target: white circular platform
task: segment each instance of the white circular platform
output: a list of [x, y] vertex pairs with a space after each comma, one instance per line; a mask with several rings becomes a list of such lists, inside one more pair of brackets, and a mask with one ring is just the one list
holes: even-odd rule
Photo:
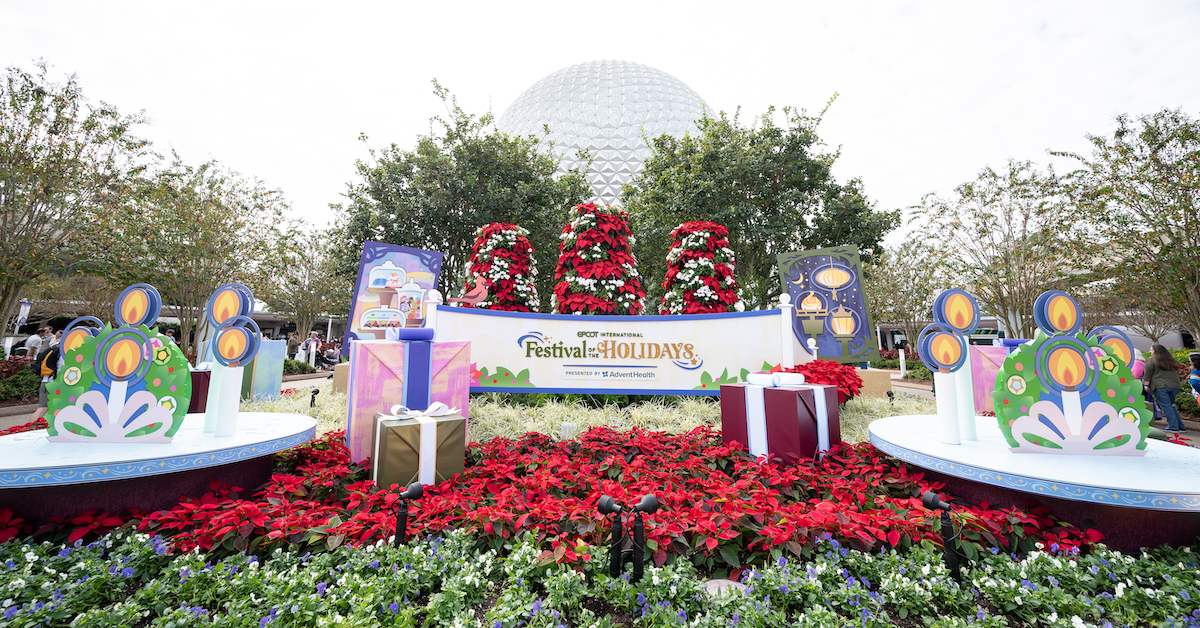
[[1106, 456], [1012, 453], [994, 417], [976, 417], [978, 440], [951, 446], [938, 440], [938, 417], [934, 415], [908, 415], [876, 420], [869, 425], [870, 441], [876, 448], [906, 462], [947, 475], [1030, 493], [1041, 494], [1064, 499], [1116, 506], [1173, 511], [1200, 512], [1200, 449], [1149, 439], [1144, 456]]
[[295, 414], [244, 412], [239, 414], [236, 434], [219, 438], [203, 431], [204, 414], [188, 414], [171, 443], [51, 443], [46, 430], [29, 431], [0, 437], [0, 488], [36, 487], [75, 484], [143, 477], [221, 465], [267, 455], [305, 443], [315, 437], [316, 421], [312, 417]]

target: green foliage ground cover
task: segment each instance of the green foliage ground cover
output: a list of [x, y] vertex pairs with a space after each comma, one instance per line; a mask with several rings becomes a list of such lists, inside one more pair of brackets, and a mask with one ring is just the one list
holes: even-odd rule
[[962, 585], [951, 580], [939, 553], [928, 547], [867, 553], [846, 549], [833, 540], [820, 541], [807, 561], [781, 559], [743, 571], [738, 577], [747, 589], [708, 596], [703, 579], [686, 560], [648, 570], [639, 584], [608, 576], [605, 548], [580, 547], [588, 559], [570, 566], [557, 563], [526, 538], [511, 541], [501, 550], [479, 550], [466, 535], [456, 532], [398, 547], [382, 543], [357, 549], [345, 547], [324, 554], [278, 550], [264, 557], [237, 554], [217, 561], [200, 552], [176, 553], [167, 542], [143, 534], [119, 532], [89, 544], [0, 544], [0, 623], [9, 626], [455, 626], [492, 628], [586, 626], [878, 627], [883, 626], [1046, 626], [1195, 625], [1200, 618], [1200, 591], [1196, 555], [1192, 549], [1157, 549], [1131, 557], [1101, 547], [1082, 555], [1067, 555], [1046, 547], [1023, 556], [1000, 553], [982, 555], [965, 570]]

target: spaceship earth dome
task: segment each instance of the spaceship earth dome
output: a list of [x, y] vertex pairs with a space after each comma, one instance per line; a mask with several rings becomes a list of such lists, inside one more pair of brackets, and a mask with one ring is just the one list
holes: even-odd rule
[[632, 62], [606, 60], [582, 63], [563, 68], [539, 80], [523, 92], [496, 121], [499, 129], [510, 134], [542, 136], [541, 146], [552, 150], [560, 159], [559, 174], [582, 165], [576, 154], [582, 149], [590, 151], [593, 159], [591, 167], [585, 174], [595, 196], [592, 200], [612, 205], [618, 201], [623, 183], [631, 181], [652, 151], [642, 136], [653, 138], [665, 133], [677, 137], [696, 130], [704, 105], [702, 99], [680, 80], [655, 68]]

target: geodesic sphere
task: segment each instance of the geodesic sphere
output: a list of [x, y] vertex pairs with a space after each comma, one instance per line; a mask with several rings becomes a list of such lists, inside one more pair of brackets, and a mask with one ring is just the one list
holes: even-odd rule
[[[583, 148], [590, 151], [594, 159], [586, 177], [595, 195], [594, 200], [606, 204], [616, 204], [623, 184], [632, 180], [651, 151], [643, 136], [653, 138], [665, 133], [681, 138], [687, 131], [695, 134], [704, 103], [694, 91], [673, 76], [651, 67], [631, 62], [606, 60], [583, 63], [561, 69], [537, 81], [516, 99], [498, 119], [497, 126], [508, 134], [541, 136], [543, 149], [552, 145], [554, 154], [560, 157], [559, 174], [581, 165], [576, 153]], [[545, 137], [543, 127], [548, 127], [549, 135]]]

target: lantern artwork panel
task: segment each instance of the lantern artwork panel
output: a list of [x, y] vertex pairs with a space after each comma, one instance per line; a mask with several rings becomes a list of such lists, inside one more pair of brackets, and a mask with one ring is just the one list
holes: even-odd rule
[[805, 251], [786, 252], [778, 256], [780, 278], [794, 305], [793, 329], [802, 346], [806, 347], [810, 338], [816, 339], [818, 356], [822, 359], [844, 363], [856, 363], [879, 359], [877, 344], [874, 338], [874, 327], [862, 290], [860, 257], [856, 246], [845, 246]]

